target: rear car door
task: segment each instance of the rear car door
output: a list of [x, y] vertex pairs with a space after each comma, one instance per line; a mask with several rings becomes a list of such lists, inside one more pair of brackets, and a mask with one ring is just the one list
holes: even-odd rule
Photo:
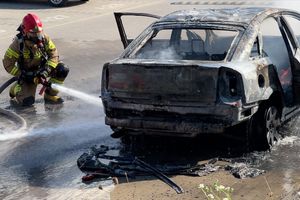
[[[292, 66], [291, 61], [292, 55], [291, 48], [289, 44], [289, 40], [284, 32], [283, 27], [280, 25], [278, 17], [269, 17], [265, 19], [260, 28], [261, 35], [262, 41], [262, 50], [267, 57], [269, 58], [272, 63], [271, 67], [270, 65], [271, 74], [278, 74], [275, 76], [271, 76], [272, 80], [271, 84], [275, 87], [282, 92], [283, 96], [284, 105], [292, 108], [294, 100], [293, 94], [292, 74]], [[276, 82], [279, 81], [279, 84]]]
[[[122, 12], [115, 12], [114, 14], [121, 40], [123, 44], [124, 48], [126, 48], [137, 35], [136, 35], [132, 37], [128, 37], [128, 29], [126, 32], [123, 20], [124, 22], [124, 17], [128, 18], [129, 22], [131, 21], [131, 22], [136, 24], [135, 29], [138, 29], [138, 27], [146, 27], [142, 25], [146, 23], [146, 26], [150, 25], [149, 24], [149, 20], [147, 20], [147, 22], [139, 23], [135, 23], [137, 21], [135, 21], [133, 22], [132, 17], [140, 17], [151, 18], [156, 20], [160, 18], [160, 16], [146, 13], [140, 13]], [[138, 34], [143, 30], [141, 30], [137, 33], [134, 34]], [[152, 22], [154, 21], [153, 19]], [[131, 16], [131, 20], [130, 18]], [[142, 22], [142, 20], [140, 21]]]
[[293, 74], [292, 80], [294, 96], [294, 103], [298, 105], [300, 105], [300, 49], [299, 45], [300, 39], [300, 16], [298, 15], [290, 15], [286, 14], [288, 15], [283, 15], [283, 16], [280, 21], [281, 24], [284, 32], [286, 35], [289, 43], [291, 55], [290, 59], [291, 61], [292, 74]]

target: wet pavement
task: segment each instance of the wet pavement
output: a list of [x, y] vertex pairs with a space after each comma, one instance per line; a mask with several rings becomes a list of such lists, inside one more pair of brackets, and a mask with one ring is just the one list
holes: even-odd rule
[[55, 190], [55, 197], [61, 190], [63, 197], [65, 192], [73, 189], [82, 187], [81, 178], [82, 174], [78, 169], [76, 165], [76, 161], [78, 157], [87, 147], [100, 143], [105, 143], [113, 145], [117, 145], [117, 141], [112, 140], [109, 136], [110, 131], [107, 127], [103, 125], [103, 116], [101, 108], [88, 109], [84, 109], [87, 105], [72, 99], [65, 97], [66, 101], [62, 108], [58, 110], [55, 106], [51, 105], [47, 108], [41, 103], [37, 103], [34, 107], [16, 111], [28, 122], [28, 131], [23, 137], [6, 141], [1, 141], [0, 156], [1, 156], [0, 167], [0, 199], [31, 199], [51, 196], [48, 191]]

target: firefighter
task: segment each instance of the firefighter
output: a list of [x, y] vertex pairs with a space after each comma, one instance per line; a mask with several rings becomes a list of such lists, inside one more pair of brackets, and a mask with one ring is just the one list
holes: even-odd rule
[[[69, 69], [61, 62], [59, 62], [59, 56], [55, 45], [48, 35], [45, 34], [43, 30], [43, 25], [39, 17], [35, 14], [29, 12], [23, 19], [22, 23], [18, 29], [19, 32], [16, 36], [4, 55], [3, 64], [6, 71], [12, 75], [18, 77], [18, 81], [11, 87], [9, 93], [10, 97], [18, 103], [24, 106], [31, 106], [35, 101], [35, 97], [37, 85], [47, 80], [51, 83], [62, 84], [67, 76], [69, 71]], [[63, 99], [57, 95], [59, 90], [47, 87], [44, 94], [45, 103], [62, 103]]]

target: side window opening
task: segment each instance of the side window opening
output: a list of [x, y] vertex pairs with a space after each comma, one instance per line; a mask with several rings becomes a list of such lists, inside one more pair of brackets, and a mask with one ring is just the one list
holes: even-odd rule
[[287, 102], [292, 101], [292, 97], [289, 96], [292, 95], [292, 78], [290, 58], [288, 53], [287, 46], [279, 28], [277, 21], [273, 18], [267, 18], [262, 24], [260, 30], [262, 34], [263, 47], [263, 51], [267, 54], [277, 71], [279, 80], [283, 89], [285, 96]]
[[294, 34], [295, 38], [292, 38], [296, 40], [295, 42], [297, 43], [294, 43], [293, 44], [294, 50], [296, 50], [297, 46], [298, 43], [299, 46], [300, 38], [300, 23], [299, 19], [295, 18], [296, 17], [286, 15], [285, 17], [284, 15], [284, 19], [287, 23], [287, 26], [289, 26], [293, 33], [290, 34]]
[[256, 39], [257, 40], [255, 40], [251, 49], [250, 58], [257, 58], [261, 57], [260, 48], [259, 40], [257, 36]]
[[261, 28], [262, 37], [263, 43], [263, 49], [267, 54], [268, 55], [275, 66], [277, 68], [278, 72], [283, 69], [287, 69], [291, 67], [290, 64], [289, 57], [286, 45], [279, 29], [277, 21], [273, 18], [268, 18], [262, 23]]
[[153, 30], [152, 35], [148, 37], [138, 45], [137, 49], [133, 50], [129, 55], [129, 58], [146, 59], [169, 60], [194, 60], [221, 61], [225, 59], [228, 52], [234, 39], [238, 35], [238, 31], [226, 30], [218, 30], [189, 28], [176, 28], [172, 29], [167, 29]]
[[282, 24], [284, 24], [285, 30], [289, 35], [289, 38], [291, 38], [291, 42], [293, 45], [293, 56], [291, 56], [292, 63], [293, 81], [294, 101], [298, 106], [300, 103], [300, 53], [299, 49], [300, 35], [300, 18], [299, 16], [297, 17], [293, 15], [284, 15], [282, 18]]

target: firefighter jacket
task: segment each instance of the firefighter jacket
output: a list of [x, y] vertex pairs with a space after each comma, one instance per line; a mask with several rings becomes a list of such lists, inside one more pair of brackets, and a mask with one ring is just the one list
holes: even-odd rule
[[[43, 50], [39, 49], [36, 44], [29, 40], [24, 40], [22, 37], [21, 39], [16, 36], [4, 55], [3, 64], [4, 67], [7, 72], [14, 76], [20, 76], [22, 70], [29, 71], [33, 72], [39, 69], [43, 63], [44, 59], [43, 53], [47, 58], [45, 65], [48, 65], [52, 69], [56, 68], [58, 61], [58, 53], [55, 45], [49, 37], [45, 34], [44, 40], [43, 42], [44, 46]], [[23, 42], [21, 46], [20, 44]]]

